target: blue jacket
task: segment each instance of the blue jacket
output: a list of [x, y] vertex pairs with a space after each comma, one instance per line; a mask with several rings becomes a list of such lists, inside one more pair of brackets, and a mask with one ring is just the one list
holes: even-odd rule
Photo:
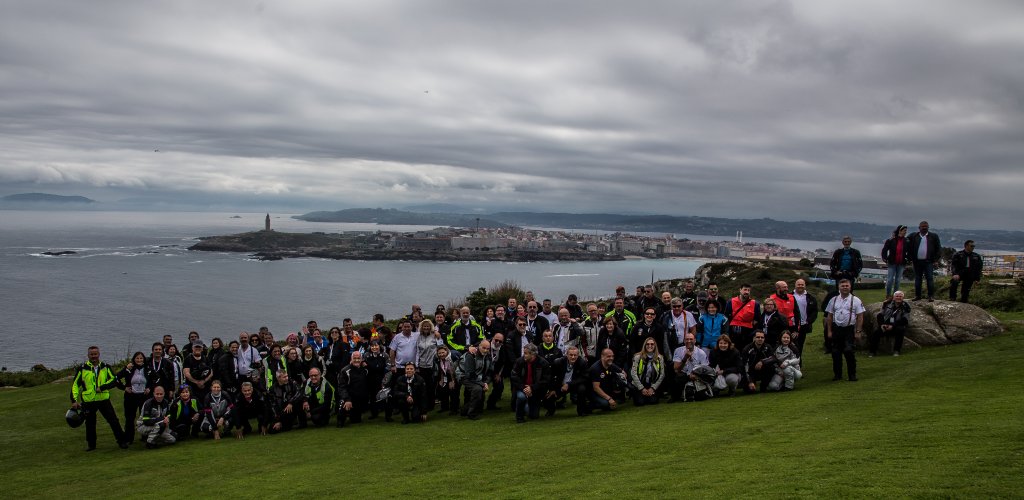
[[697, 320], [697, 342], [699, 346], [714, 349], [717, 345], [719, 337], [726, 331], [727, 319], [723, 314], [717, 312], [714, 316], [704, 313]]

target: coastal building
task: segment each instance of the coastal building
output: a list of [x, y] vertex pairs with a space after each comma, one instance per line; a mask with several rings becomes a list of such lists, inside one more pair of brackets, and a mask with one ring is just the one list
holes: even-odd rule
[[446, 238], [424, 237], [417, 237], [397, 236], [392, 241], [392, 248], [396, 249], [428, 251], [446, 251], [452, 248], [450, 239]]
[[484, 235], [464, 235], [453, 237], [449, 240], [451, 248], [455, 250], [463, 250], [484, 251], [489, 250], [504, 249], [509, 247], [509, 240], [505, 238], [500, 238], [489, 235]]

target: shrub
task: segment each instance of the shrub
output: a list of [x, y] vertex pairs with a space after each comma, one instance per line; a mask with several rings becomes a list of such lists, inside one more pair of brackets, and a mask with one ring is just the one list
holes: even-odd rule
[[487, 307], [507, 304], [509, 298], [514, 297], [520, 304], [525, 298], [525, 293], [521, 288], [518, 283], [513, 280], [506, 280], [488, 289], [482, 287], [471, 293], [465, 299], [465, 304], [469, 306], [475, 318], [482, 318]]

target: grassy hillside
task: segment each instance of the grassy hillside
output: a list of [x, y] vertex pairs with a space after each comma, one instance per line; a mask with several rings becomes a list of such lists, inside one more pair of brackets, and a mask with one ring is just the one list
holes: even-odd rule
[[[643, 494], [664, 497], [1018, 497], [1024, 492], [1024, 393], [1014, 389], [1024, 374], [1024, 330], [1019, 325], [1006, 334], [976, 343], [914, 351], [902, 357], [860, 358], [860, 382], [830, 382], [830, 358], [814, 350], [805, 357], [805, 378], [794, 392], [718, 399], [706, 402], [635, 408], [630, 405], [614, 413], [578, 419], [571, 410], [519, 426], [507, 411], [486, 413], [481, 421], [432, 416], [428, 424], [406, 426], [373, 421], [355, 427], [300, 430], [282, 435], [235, 440], [189, 442], [158, 450], [119, 450], [101, 420], [99, 450], [85, 454], [84, 429], [70, 430], [61, 419], [67, 407], [67, 384], [0, 391], [0, 470], [4, 470], [4, 497], [165, 497], [171, 490], [184, 498], [213, 496], [238, 497], [325, 496], [328, 492], [346, 497], [440, 496], [445, 497], [629, 497]], [[820, 331], [808, 341], [820, 346]]]

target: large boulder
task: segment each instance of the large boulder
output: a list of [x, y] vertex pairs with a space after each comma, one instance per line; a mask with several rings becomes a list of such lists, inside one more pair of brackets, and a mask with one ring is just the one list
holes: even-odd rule
[[[905, 336], [904, 349], [916, 348], [922, 346], [939, 346], [978, 340], [1003, 332], [1003, 327], [997, 319], [980, 307], [964, 303], [938, 300], [934, 302], [910, 302], [911, 314], [909, 326]], [[876, 327], [876, 316], [882, 308], [882, 302], [867, 304], [863, 331], [870, 334]], [[861, 338], [862, 347], [867, 347], [867, 334]], [[887, 348], [892, 343], [883, 341], [880, 347]]]

